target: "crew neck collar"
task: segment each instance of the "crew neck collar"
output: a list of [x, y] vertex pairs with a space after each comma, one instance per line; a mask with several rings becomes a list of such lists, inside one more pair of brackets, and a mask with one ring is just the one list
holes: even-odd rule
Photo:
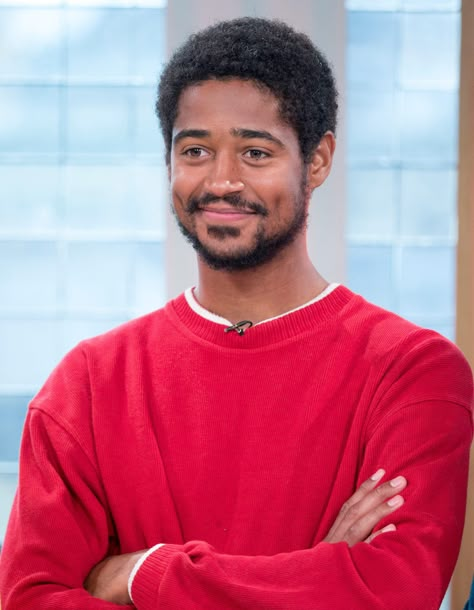
[[[204, 308], [195, 297], [194, 291], [195, 287], [191, 287], [185, 290], [184, 295], [189, 306], [199, 315], [212, 322], [223, 325], [226, 327], [232, 326], [232, 322]], [[293, 309], [278, 315], [253, 324], [254, 327], [283, 317], [310, 305], [326, 297], [340, 285], [337, 283], [330, 283], [321, 293], [309, 301]]]
[[214, 319], [197, 311], [189, 303], [184, 293], [168, 303], [166, 307], [167, 313], [176, 326], [184, 333], [197, 340], [202, 340], [228, 349], [250, 349], [263, 348], [273, 344], [292, 339], [301, 334], [310, 332], [330, 319], [336, 317], [339, 313], [355, 295], [343, 285], [336, 285], [328, 291], [329, 287], [317, 297], [303, 306], [272, 319], [267, 320], [249, 328], [241, 335], [233, 331], [225, 333], [225, 328], [232, 323], [218, 316]]

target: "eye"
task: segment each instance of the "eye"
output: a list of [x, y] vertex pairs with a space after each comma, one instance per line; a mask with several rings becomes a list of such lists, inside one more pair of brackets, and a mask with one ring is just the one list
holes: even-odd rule
[[269, 154], [259, 149], [250, 149], [245, 152], [245, 156], [250, 159], [254, 161], [259, 161], [269, 157]]
[[185, 156], [193, 158], [200, 158], [206, 155], [207, 154], [205, 150], [203, 148], [199, 147], [191, 147], [187, 149], [181, 153]]

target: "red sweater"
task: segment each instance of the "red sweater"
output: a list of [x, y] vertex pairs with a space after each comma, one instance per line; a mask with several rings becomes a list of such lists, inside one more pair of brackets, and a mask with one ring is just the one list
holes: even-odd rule
[[[324, 299], [298, 311], [248, 330], [241, 336], [197, 315], [181, 295], [161, 310], [82, 343], [64, 358], [30, 406], [21, 448], [19, 489], [8, 528], [1, 565], [2, 610], [104, 610], [122, 607], [90, 597], [82, 585], [90, 569], [108, 554], [146, 549], [160, 542], [168, 543], [147, 559], [133, 580], [133, 599], [138, 610], [369, 610], [438, 610], [457, 557], [464, 518], [469, 447], [472, 435], [472, 375], [463, 357], [449, 341], [368, 303], [341, 286]], [[389, 477], [402, 474], [408, 479], [404, 505], [389, 518], [397, 524], [397, 531], [377, 537], [371, 544], [322, 543], [340, 508], [357, 487], [381, 466]]]

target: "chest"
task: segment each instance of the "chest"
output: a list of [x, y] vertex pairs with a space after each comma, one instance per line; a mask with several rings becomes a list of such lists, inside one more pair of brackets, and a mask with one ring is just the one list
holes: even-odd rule
[[[269, 356], [244, 358], [226, 354], [210, 362], [204, 355], [148, 364], [141, 374], [114, 388], [115, 401], [105, 401], [120, 430], [114, 439], [106, 434], [97, 439], [98, 454], [115, 522], [129, 537], [129, 522], [136, 523], [134, 536], [144, 536], [147, 546], [162, 541], [184, 542], [191, 539], [203, 539], [227, 552], [268, 553], [307, 547], [326, 533], [334, 513], [353, 490], [363, 447], [363, 431], [367, 415], [368, 389], [363, 375], [355, 384], [354, 363], [348, 358], [335, 370], [332, 362], [310, 350], [292, 353], [290, 348], [285, 358], [277, 363]], [[130, 501], [127, 505], [119, 498], [125, 492]]]

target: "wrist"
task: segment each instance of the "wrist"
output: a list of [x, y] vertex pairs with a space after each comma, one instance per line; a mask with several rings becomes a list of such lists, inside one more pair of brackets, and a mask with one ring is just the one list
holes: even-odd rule
[[131, 601], [133, 604], [132, 590], [132, 586], [136, 575], [149, 556], [164, 545], [163, 543], [160, 543], [143, 552], [134, 553], [131, 557], [132, 562], [130, 568], [130, 572], [128, 580], [128, 594]]

